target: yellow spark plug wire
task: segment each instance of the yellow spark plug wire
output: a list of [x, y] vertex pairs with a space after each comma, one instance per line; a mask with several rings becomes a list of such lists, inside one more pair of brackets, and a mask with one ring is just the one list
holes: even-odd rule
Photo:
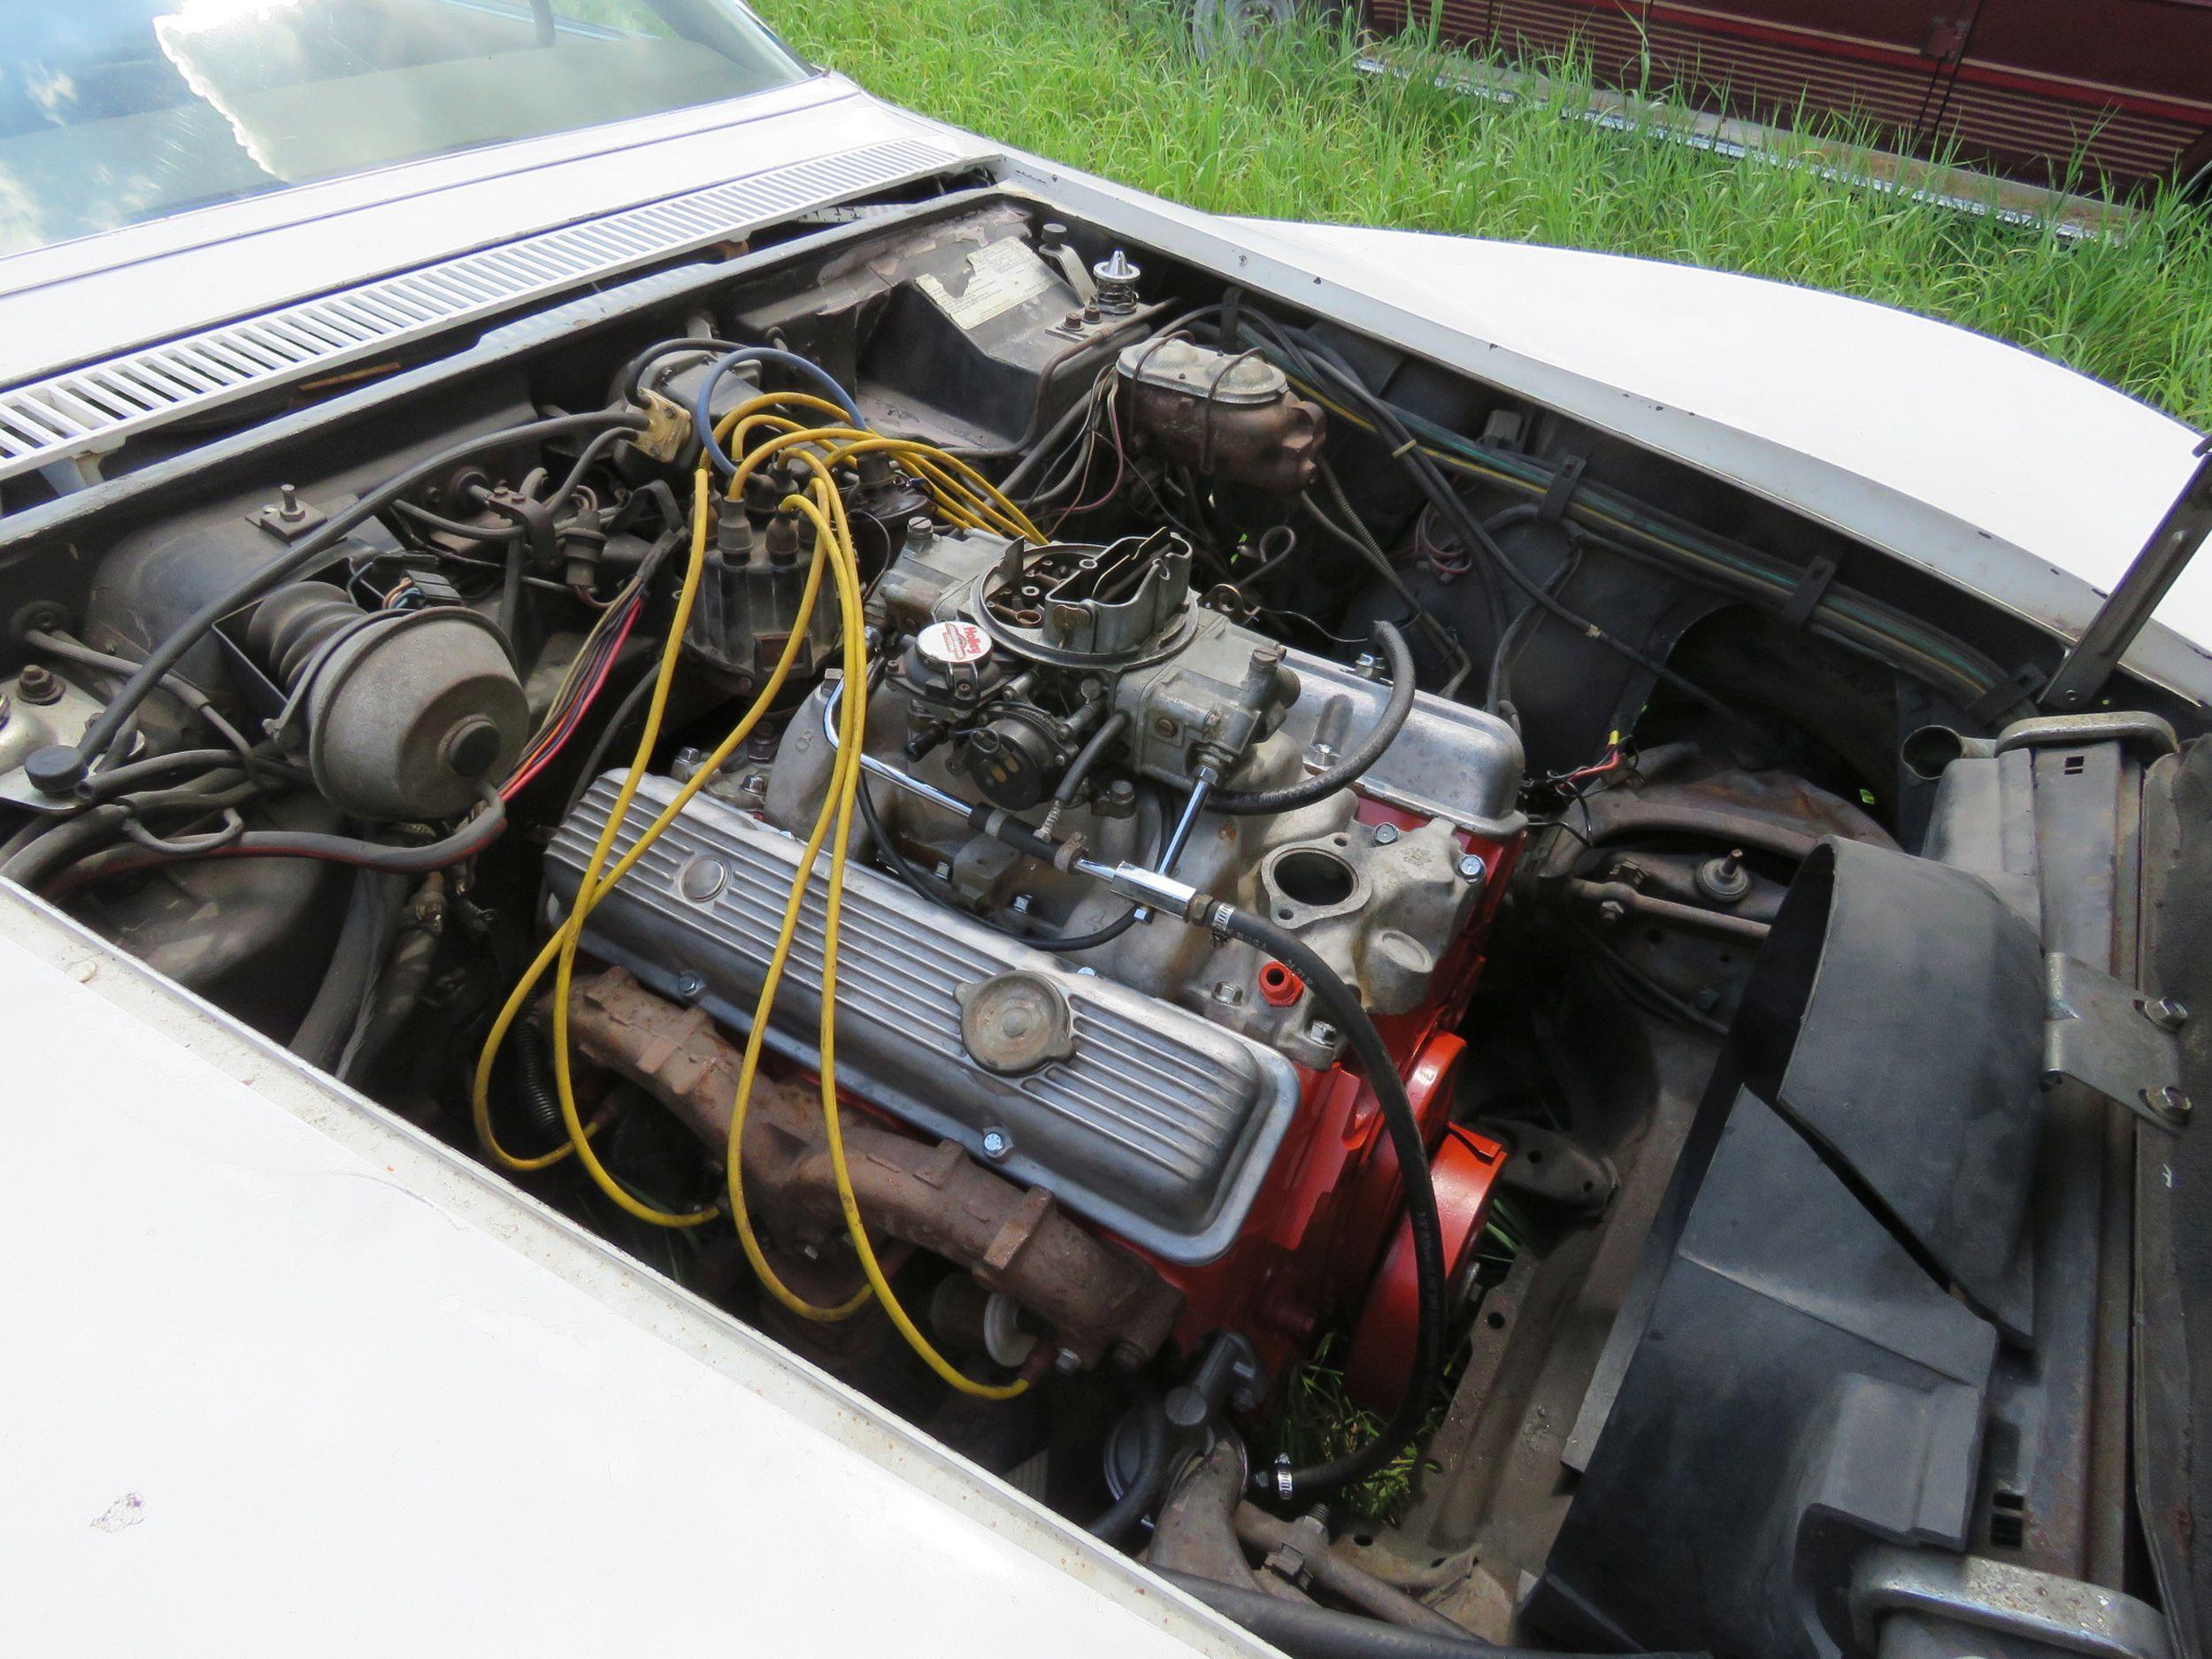
[[[865, 687], [867, 658], [858, 559], [830, 467], [872, 449], [894, 454], [927, 487], [949, 518], [1042, 541], [1020, 510], [958, 458], [911, 441], [882, 439], [851, 426], [806, 428], [769, 410], [818, 402], [798, 393], [752, 399], [718, 422], [718, 436], [761, 425], [781, 430], [766, 442], [744, 451], [726, 488], [734, 500], [751, 473], [774, 456], [790, 451], [815, 473], [805, 494], [792, 494], [781, 505], [805, 517], [816, 532], [814, 553], [796, 619], [775, 669], [742, 719], [611, 869], [606, 861], [657, 747], [684, 634], [706, 559], [711, 479], [703, 459], [696, 481], [691, 554], [638, 747], [588, 862], [571, 910], [511, 993], [480, 1054], [471, 1094], [477, 1136], [489, 1156], [511, 1169], [544, 1168], [572, 1151], [611, 1200], [638, 1218], [665, 1226], [696, 1226], [719, 1215], [721, 1205], [689, 1211], [665, 1211], [630, 1194], [598, 1159], [576, 1106], [569, 1063], [568, 1006], [574, 959], [589, 912], [753, 730], [783, 686], [806, 634], [826, 564], [839, 594], [846, 684]], [[847, 1164], [834, 1079], [835, 966], [843, 883], [865, 741], [865, 690], [840, 700], [841, 747], [820, 815], [800, 862], [746, 1048], [726, 1156], [729, 1207], [750, 1264], [778, 1301], [810, 1319], [841, 1319], [861, 1308], [872, 1294], [918, 1356], [948, 1385], [978, 1397], [1005, 1400], [1025, 1390], [1026, 1380], [993, 1386], [971, 1379], [938, 1353], [896, 1299], [866, 1233]], [[796, 933], [810, 878], [825, 839], [833, 847], [825, 905], [819, 1077], [825, 1127], [842, 1213], [868, 1288], [832, 1309], [808, 1304], [774, 1276], [754, 1235], [742, 1192], [742, 1130], [763, 1037]], [[497, 1051], [549, 965], [555, 971], [552, 1043], [556, 1081], [569, 1144], [538, 1158], [520, 1159], [498, 1145], [489, 1118], [489, 1082]]]

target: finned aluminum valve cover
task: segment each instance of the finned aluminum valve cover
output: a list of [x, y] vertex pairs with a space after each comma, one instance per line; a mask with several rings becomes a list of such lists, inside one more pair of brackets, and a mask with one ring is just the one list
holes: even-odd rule
[[[847, 872], [836, 986], [838, 1082], [929, 1133], [953, 1139], [1017, 1179], [1047, 1188], [1064, 1205], [1164, 1260], [1199, 1264], [1219, 1256], [1236, 1237], [1300, 1102], [1298, 1074], [1282, 1056], [1184, 1010], [1071, 966], [925, 900], [876, 872], [855, 867]], [[726, 1025], [745, 1030], [780, 922], [802, 845], [786, 834], [704, 795], [696, 796], [588, 918], [584, 949], [667, 995], [698, 1002]], [[1041, 1000], [1064, 1002], [1071, 1035], [1030, 1070], [1011, 1075], [979, 1063], [963, 1041], [963, 993], [1010, 973], [1034, 982]], [[817, 1064], [826, 858], [816, 873], [782, 984], [768, 1045], [804, 1066]], [[599, 779], [548, 848], [549, 879], [564, 903], [571, 900], [616, 795], [616, 778]], [[649, 776], [631, 804], [610, 860], [621, 855], [678, 790], [672, 780]]]

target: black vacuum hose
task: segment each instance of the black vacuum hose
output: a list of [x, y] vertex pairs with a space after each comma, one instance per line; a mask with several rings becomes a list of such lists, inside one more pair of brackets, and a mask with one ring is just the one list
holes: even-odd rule
[[1251, 911], [1220, 903], [1204, 918], [1215, 929], [1248, 942], [1295, 972], [1348, 1039], [1379, 1106], [1401, 1172], [1416, 1266], [1417, 1314], [1415, 1357], [1404, 1391], [1381, 1430], [1366, 1445], [1326, 1463], [1294, 1469], [1279, 1465], [1254, 1472], [1255, 1493], [1276, 1502], [1288, 1502], [1353, 1483], [1380, 1469], [1417, 1437], [1441, 1374], [1448, 1287], [1440, 1217], [1423, 1131], [1392, 1056], [1355, 991], [1305, 941]]
[[345, 914], [331, 957], [315, 996], [288, 1047], [308, 1064], [327, 1071], [334, 1067], [351, 1033], [387, 948], [388, 935], [406, 893], [403, 882], [365, 867], [356, 872]]
[[1241, 816], [1275, 815], [1317, 802], [1357, 781], [1401, 732], [1412, 710], [1416, 691], [1414, 661], [1409, 649], [1399, 629], [1385, 620], [1373, 624], [1373, 636], [1382, 648], [1390, 667], [1391, 693], [1383, 712], [1364, 737], [1330, 768], [1296, 784], [1276, 789], [1245, 792], [1217, 787], [1206, 800], [1206, 809], [1226, 815]]

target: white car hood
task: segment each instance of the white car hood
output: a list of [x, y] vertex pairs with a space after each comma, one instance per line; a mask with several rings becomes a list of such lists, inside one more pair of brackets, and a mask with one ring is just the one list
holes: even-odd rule
[[0, 889], [0, 1039], [12, 1103], [10, 1156], [0, 1161], [0, 1246], [13, 1264], [0, 1369], [0, 1553], [11, 1565], [0, 1632], [24, 1655], [527, 1655], [550, 1659], [667, 1651], [978, 1659], [1048, 1649], [1078, 1659], [1256, 1658], [1267, 1650], [837, 1384], [191, 999], [19, 891]]
[[[1369, 271], [1362, 285], [1502, 348], [1801, 452], [1962, 519], [2106, 592], [2118, 578], [2192, 472], [2198, 434], [2147, 405], [2039, 356], [1954, 326], [1827, 292], [1685, 265], [1540, 246], [1373, 229], [1263, 221], [1257, 227], [1304, 251], [1319, 266], [1356, 263]], [[2199, 558], [2166, 596], [2156, 616], [2177, 633], [2212, 644], [2212, 558]]]
[[878, 103], [840, 77], [826, 74], [749, 96], [296, 187], [0, 258], [0, 388], [319, 295], [545, 231], [802, 163], [925, 136], [943, 150], [945, 164], [995, 155], [994, 147]]

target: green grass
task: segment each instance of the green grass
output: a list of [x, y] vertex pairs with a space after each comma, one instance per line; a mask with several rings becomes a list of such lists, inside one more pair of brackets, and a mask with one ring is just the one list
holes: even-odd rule
[[1170, 0], [882, 0], [865, 7], [765, 0], [764, 13], [809, 58], [846, 72], [881, 96], [1021, 148], [1213, 211], [1462, 233], [1662, 258], [1835, 289], [1958, 323], [2046, 353], [2201, 426], [2212, 426], [2212, 215], [2172, 200], [2156, 204], [2125, 236], [2083, 242], [1758, 162], [1745, 163], [1567, 118], [1583, 96], [1566, 76], [1551, 101], [1501, 104], [1440, 88], [1424, 78], [1361, 74], [1344, 40], [1317, 30], [1231, 62], [1197, 62]]

